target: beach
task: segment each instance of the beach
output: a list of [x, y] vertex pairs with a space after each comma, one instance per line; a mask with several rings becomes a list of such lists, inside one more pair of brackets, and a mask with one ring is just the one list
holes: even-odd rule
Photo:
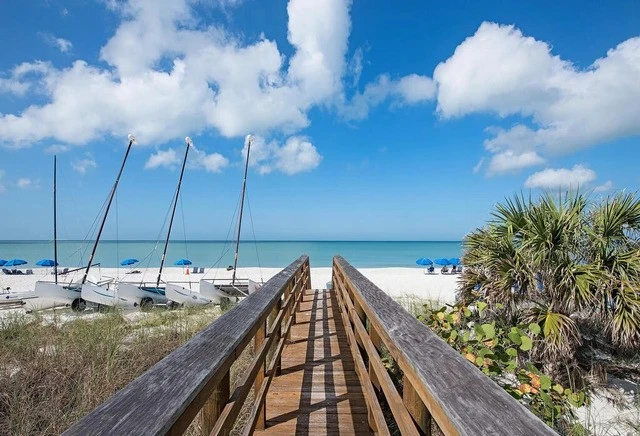
[[[459, 275], [441, 274], [437, 268], [433, 274], [425, 274], [423, 268], [412, 268], [390, 267], [388, 268], [358, 268], [360, 272], [383, 291], [394, 298], [411, 296], [421, 300], [431, 300], [440, 303], [454, 303]], [[222, 268], [205, 269], [203, 274], [195, 274], [180, 267], [167, 267], [162, 271], [162, 282], [184, 282], [195, 290], [199, 290], [199, 280], [204, 279], [227, 280], [232, 278], [232, 272]], [[130, 282], [155, 282], [158, 274], [158, 268], [139, 269], [133, 268], [95, 268], [90, 271], [89, 280], [93, 281], [111, 279]], [[53, 281], [52, 268], [36, 268], [33, 275], [10, 275], [0, 274], [0, 289], [10, 287], [12, 292], [32, 291], [37, 280]], [[252, 267], [248, 268], [238, 268], [237, 279], [250, 279], [257, 282], [265, 282], [282, 270], [282, 268], [265, 268]], [[311, 287], [315, 289], [326, 288], [331, 279], [331, 267], [311, 267]], [[61, 283], [77, 282], [82, 279], [82, 270], [70, 274], [58, 276]]]

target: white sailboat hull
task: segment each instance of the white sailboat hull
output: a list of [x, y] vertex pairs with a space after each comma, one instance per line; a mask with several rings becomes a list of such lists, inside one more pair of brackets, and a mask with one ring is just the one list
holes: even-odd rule
[[168, 300], [166, 296], [157, 291], [158, 289], [164, 292], [164, 288], [148, 287], [149, 288], [141, 287], [132, 283], [119, 282], [117, 286], [118, 297], [129, 301], [133, 301], [136, 306], [144, 306], [150, 304], [156, 305], [159, 304], [166, 304]]
[[37, 281], [35, 287], [33, 294], [34, 298], [25, 300], [25, 309], [30, 311], [43, 310], [58, 307], [63, 307], [74, 306], [74, 301], [77, 305], [82, 301], [81, 294], [81, 286], [72, 284], [68, 285], [56, 284], [52, 282], [47, 282]]
[[101, 305], [110, 307], [131, 308], [139, 306], [139, 300], [135, 300], [131, 298], [125, 298], [120, 295], [119, 294], [117, 285], [111, 284], [106, 287], [101, 286], [91, 283], [85, 283], [82, 287], [81, 295], [84, 300]]
[[213, 304], [220, 304], [222, 298], [227, 296], [216, 288], [212, 289], [205, 289], [203, 293], [202, 285], [200, 288], [200, 293], [177, 284], [167, 283], [165, 291], [168, 300], [182, 305], [191, 306]]
[[27, 300], [36, 298], [35, 292], [31, 291], [24, 291], [22, 292], [9, 292], [0, 294], [0, 308], [4, 305], [12, 305], [21, 304]]

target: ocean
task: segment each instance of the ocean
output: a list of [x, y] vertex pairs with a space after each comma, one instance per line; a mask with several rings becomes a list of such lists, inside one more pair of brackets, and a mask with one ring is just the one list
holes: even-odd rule
[[[438, 241], [411, 242], [367, 241], [244, 241], [240, 245], [238, 266], [243, 267], [284, 267], [304, 253], [309, 254], [312, 267], [327, 267], [331, 266], [333, 256], [339, 254], [356, 267], [419, 267], [415, 263], [416, 259], [425, 257], [433, 259], [437, 257], [460, 257], [462, 253], [461, 241], [442, 242]], [[219, 241], [171, 241], [168, 251], [166, 265], [170, 266], [179, 259], [186, 258], [192, 261], [194, 265], [205, 267], [224, 267], [232, 265], [235, 247], [234, 243]], [[118, 267], [121, 260], [127, 258], [134, 258], [140, 260], [139, 267], [159, 267], [164, 241], [102, 241], [99, 246], [94, 261], [100, 263], [102, 267]], [[25, 260], [29, 263], [21, 268], [35, 267], [35, 263], [42, 258], [54, 258], [52, 241], [0, 241], [0, 259], [7, 260], [17, 258]], [[85, 265], [88, 260], [93, 242], [71, 241], [58, 241], [58, 256], [60, 267], [73, 267]]]

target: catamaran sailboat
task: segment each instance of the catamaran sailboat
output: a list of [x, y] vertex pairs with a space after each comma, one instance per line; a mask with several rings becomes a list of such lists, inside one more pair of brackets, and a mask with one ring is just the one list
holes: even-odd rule
[[230, 283], [214, 283], [214, 279], [201, 279], [199, 285], [199, 292], [184, 286], [178, 283], [166, 283], [166, 296], [170, 302], [180, 305], [194, 305], [219, 304], [225, 299], [245, 297], [259, 288], [259, 284], [250, 280], [242, 281], [236, 277], [240, 237], [248, 168], [251, 145], [253, 138], [251, 135], [247, 135], [245, 141], [247, 145], [247, 150], [239, 216], [233, 272], [233, 276]]
[[110, 193], [106, 209], [90, 256], [89, 263], [86, 268], [82, 279], [79, 285], [81, 296], [83, 301], [88, 301], [92, 303], [101, 304], [101, 301], [93, 296], [108, 292], [115, 287], [112, 280], [108, 280], [104, 282], [87, 282], [88, 274], [103, 231], [106, 220], [124, 168], [133, 143], [135, 142], [135, 137], [129, 134], [129, 144], [120, 168], [118, 175]]
[[192, 140], [189, 137], [185, 138], [186, 148], [172, 208], [171, 218], [169, 224], [157, 279], [155, 283], [141, 283], [123, 282], [111, 283], [106, 287], [92, 285], [83, 287], [83, 297], [90, 301], [106, 306], [129, 307], [150, 307], [156, 305], [162, 305], [167, 303], [164, 284], [161, 284], [161, 277], [163, 269], [177, 205], [182, 181], [190, 147], [192, 146]]

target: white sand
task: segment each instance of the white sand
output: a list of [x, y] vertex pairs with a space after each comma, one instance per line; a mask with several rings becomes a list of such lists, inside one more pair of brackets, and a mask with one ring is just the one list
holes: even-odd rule
[[[418, 268], [364, 268], [359, 271], [385, 292], [394, 297], [410, 295], [421, 299], [436, 300], [442, 303], [450, 303], [454, 301], [456, 292], [458, 275], [440, 274], [437, 269], [435, 274], [424, 274], [424, 269]], [[35, 282], [39, 280], [54, 280], [51, 274], [52, 268], [39, 268], [34, 270], [34, 275], [5, 275], [0, 272], [0, 290], [10, 287], [13, 292], [30, 291], [34, 289]], [[210, 279], [230, 279], [233, 273], [224, 269], [206, 269], [204, 274], [185, 274], [185, 269], [177, 267], [164, 268], [162, 276], [163, 281], [180, 282], [191, 282], [194, 289], [198, 288], [199, 280], [203, 278]], [[97, 268], [91, 270], [90, 276], [91, 280], [110, 278], [136, 282], [144, 281], [149, 282], [156, 282], [158, 268], [138, 269], [143, 272], [139, 274], [126, 274], [133, 269], [123, 268]], [[255, 281], [267, 280], [279, 272], [282, 268], [239, 268], [237, 278], [249, 278]], [[311, 269], [312, 288], [326, 288], [331, 279], [331, 268], [327, 267]], [[82, 277], [82, 271], [60, 277], [60, 282], [79, 281]]]

